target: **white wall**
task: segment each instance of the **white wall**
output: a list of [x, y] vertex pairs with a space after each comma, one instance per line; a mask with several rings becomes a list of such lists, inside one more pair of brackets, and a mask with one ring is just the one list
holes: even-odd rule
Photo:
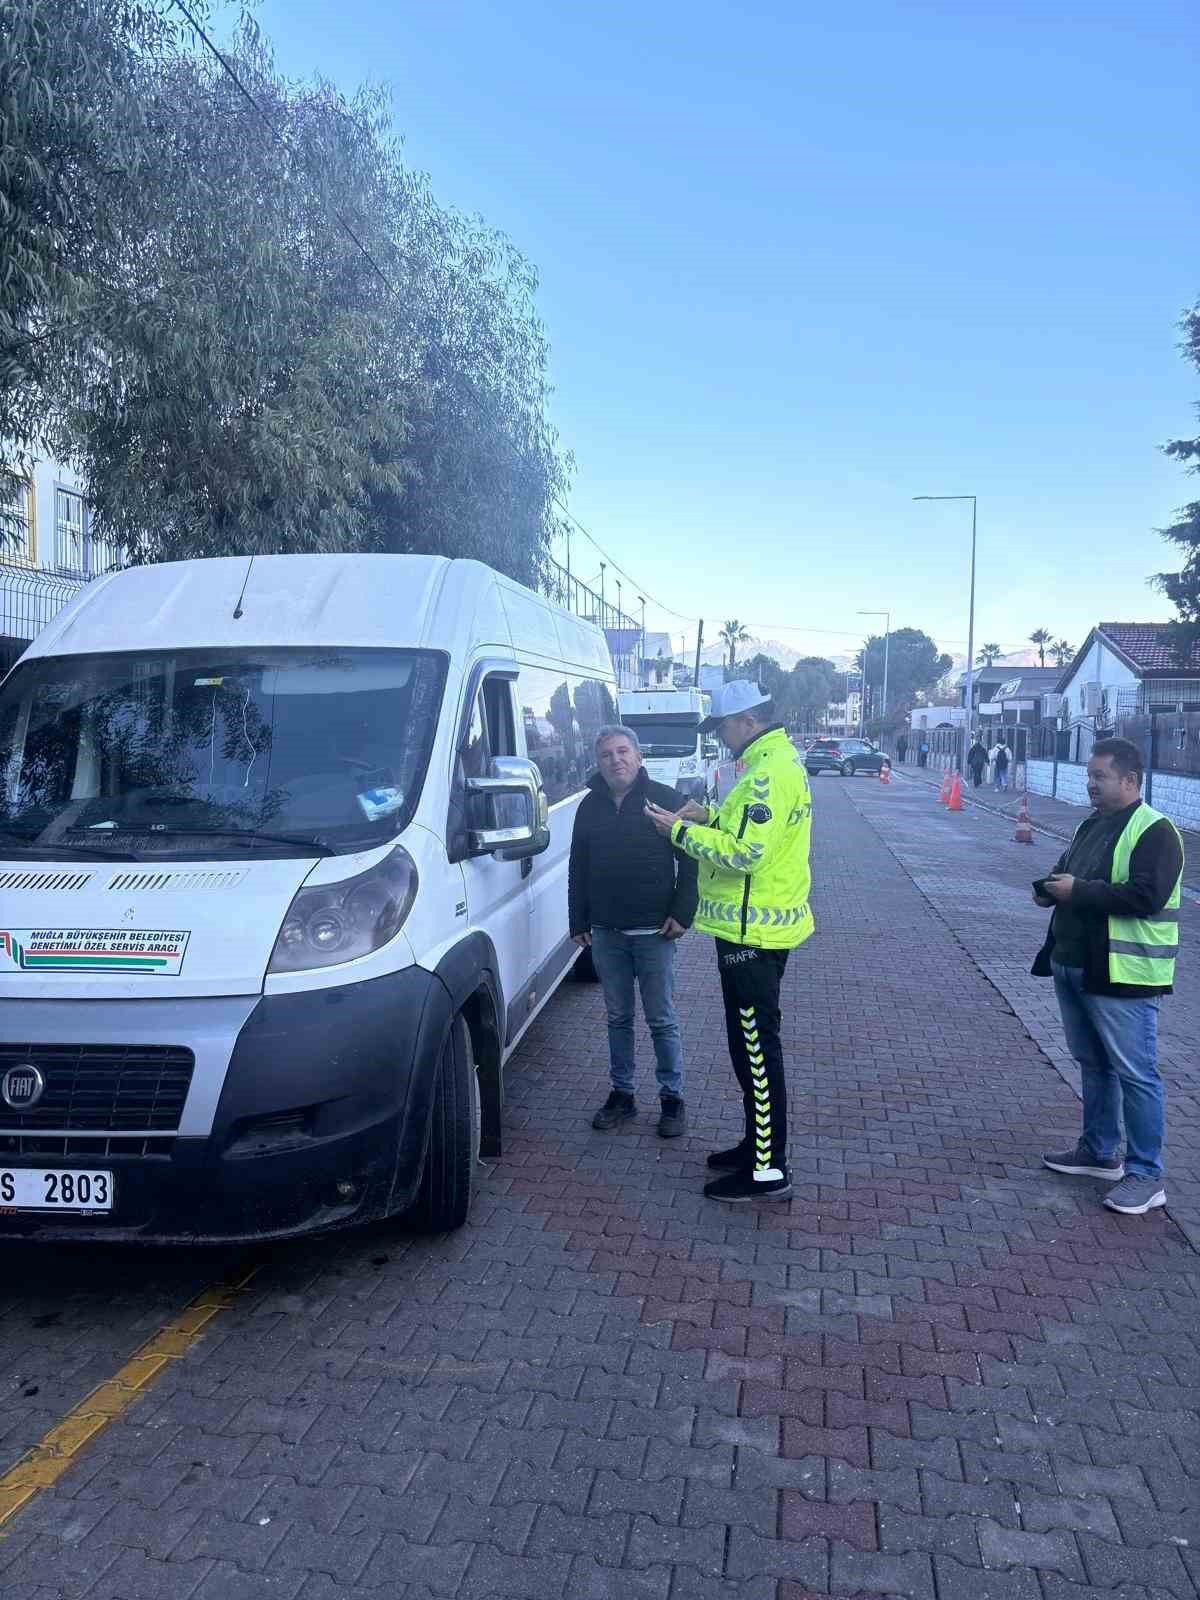
[[1139, 681], [1135, 673], [1098, 639], [1094, 639], [1085, 655], [1078, 664], [1065, 690], [1064, 718], [1067, 723], [1077, 721], [1086, 715], [1084, 698], [1085, 686], [1090, 683], [1100, 683], [1105, 689], [1106, 703], [1115, 704], [1115, 691], [1123, 687], [1135, 686]]
[[[1155, 771], [1152, 782], [1151, 804], [1182, 827], [1200, 831], [1200, 779], [1167, 772]], [[1060, 763], [1058, 770], [1057, 798], [1073, 804], [1087, 805], [1086, 768], [1078, 764]], [[1051, 795], [1053, 782], [1053, 762], [1036, 760], [1027, 763], [1026, 771], [1027, 785], [1032, 794]]]

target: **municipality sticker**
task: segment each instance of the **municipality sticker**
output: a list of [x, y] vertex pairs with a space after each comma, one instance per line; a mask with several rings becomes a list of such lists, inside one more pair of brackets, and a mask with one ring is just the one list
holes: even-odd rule
[[166, 930], [96, 929], [0, 929], [0, 977], [7, 973], [51, 971], [66, 972], [112, 972], [170, 976], [180, 973], [190, 935], [188, 931]]

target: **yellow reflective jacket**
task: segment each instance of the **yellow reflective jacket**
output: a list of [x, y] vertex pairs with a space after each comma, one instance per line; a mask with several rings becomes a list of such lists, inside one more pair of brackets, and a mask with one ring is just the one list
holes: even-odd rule
[[729, 794], [710, 826], [677, 822], [671, 833], [676, 846], [699, 863], [699, 906], [693, 927], [727, 942], [772, 949], [790, 949], [805, 941], [815, 929], [809, 902], [810, 882], [811, 794], [803, 761], [782, 728], [771, 728], [757, 738], [743, 753], [745, 772]]

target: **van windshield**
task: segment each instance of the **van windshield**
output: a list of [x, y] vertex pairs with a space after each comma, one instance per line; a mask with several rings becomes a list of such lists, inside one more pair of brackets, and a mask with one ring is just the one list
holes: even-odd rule
[[17, 667], [0, 687], [0, 776], [3, 782], [0, 850], [13, 846], [180, 855], [243, 853], [249, 844], [276, 853], [299, 853], [287, 840], [308, 840], [338, 853], [379, 845], [407, 825], [418, 798], [434, 733], [444, 679], [444, 658], [431, 652], [392, 650], [215, 648], [39, 658]]
[[677, 716], [667, 714], [654, 717], [631, 715], [623, 719], [626, 725], [636, 733], [644, 755], [651, 758], [661, 758], [693, 755], [697, 752], [699, 721], [698, 715], [685, 713]]

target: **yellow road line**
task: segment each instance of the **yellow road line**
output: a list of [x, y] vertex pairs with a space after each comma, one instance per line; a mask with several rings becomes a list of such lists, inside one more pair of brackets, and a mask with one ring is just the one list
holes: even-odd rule
[[187, 1355], [212, 1320], [231, 1307], [259, 1270], [259, 1264], [241, 1267], [219, 1284], [209, 1286], [135, 1352], [114, 1376], [98, 1386], [7, 1471], [0, 1476], [0, 1530], [41, 1491], [51, 1486], [68, 1470], [88, 1442], [119, 1417], [154, 1383], [170, 1363]]

